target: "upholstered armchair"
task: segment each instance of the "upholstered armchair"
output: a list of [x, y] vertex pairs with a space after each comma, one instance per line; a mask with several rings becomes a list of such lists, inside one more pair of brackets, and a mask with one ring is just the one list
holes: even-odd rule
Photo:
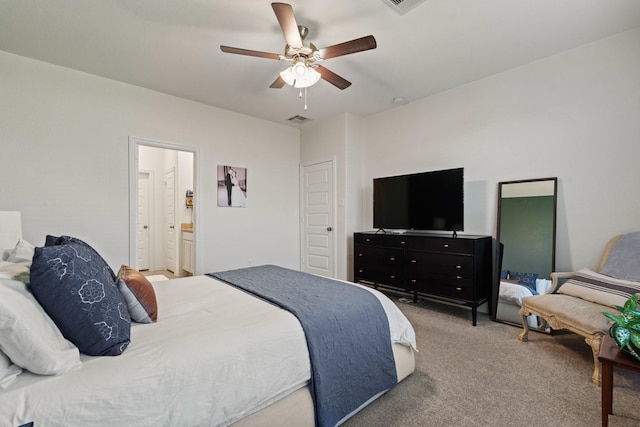
[[547, 293], [523, 298], [519, 313], [522, 321], [523, 331], [519, 336], [520, 341], [528, 341], [529, 327], [525, 319], [532, 314], [539, 316], [543, 322], [542, 328], [548, 324], [553, 330], [565, 329], [583, 336], [586, 342], [592, 349], [594, 361], [594, 369], [591, 380], [596, 385], [600, 385], [600, 368], [598, 357], [603, 335], [608, 334], [610, 322], [601, 312], [619, 313], [613, 306], [622, 306], [627, 299], [635, 293], [640, 293], [640, 231], [614, 237], [606, 247], [596, 272], [586, 269], [575, 272], [555, 272], [551, 273], [552, 285]]

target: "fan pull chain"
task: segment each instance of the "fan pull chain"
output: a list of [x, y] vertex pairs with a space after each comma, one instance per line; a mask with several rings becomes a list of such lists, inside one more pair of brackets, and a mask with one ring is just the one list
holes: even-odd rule
[[[307, 103], [307, 89], [305, 86], [304, 91], [304, 109], [306, 112], [308, 108]], [[303, 98], [303, 90], [304, 89], [300, 88], [299, 93], [299, 98]]]

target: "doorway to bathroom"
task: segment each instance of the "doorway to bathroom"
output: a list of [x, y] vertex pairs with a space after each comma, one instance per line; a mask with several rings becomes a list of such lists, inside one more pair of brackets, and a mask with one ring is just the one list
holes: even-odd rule
[[197, 256], [196, 251], [197, 185], [196, 162], [198, 149], [166, 142], [130, 137], [130, 265], [146, 274], [174, 277], [186, 276], [195, 274]]

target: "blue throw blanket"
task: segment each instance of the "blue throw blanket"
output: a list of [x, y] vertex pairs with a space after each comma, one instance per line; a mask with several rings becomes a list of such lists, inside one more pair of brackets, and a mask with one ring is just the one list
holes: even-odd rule
[[213, 277], [260, 297], [289, 311], [299, 319], [306, 336], [312, 370], [311, 385], [316, 411], [316, 422], [318, 426], [333, 426], [378, 394], [396, 385], [397, 377], [390, 336], [388, 320], [380, 301], [367, 290], [333, 280], [275, 266], [266, 265], [207, 274]]

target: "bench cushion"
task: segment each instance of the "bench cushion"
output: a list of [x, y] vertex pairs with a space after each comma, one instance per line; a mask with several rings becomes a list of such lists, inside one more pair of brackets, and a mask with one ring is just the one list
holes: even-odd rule
[[523, 298], [522, 303], [522, 307], [530, 310], [534, 313], [548, 320], [554, 316], [558, 321], [572, 326], [586, 335], [592, 335], [598, 332], [604, 334], [608, 334], [610, 321], [601, 313], [604, 311], [616, 314], [620, 314], [616, 309], [608, 307], [568, 295], [556, 294], [542, 294]]

